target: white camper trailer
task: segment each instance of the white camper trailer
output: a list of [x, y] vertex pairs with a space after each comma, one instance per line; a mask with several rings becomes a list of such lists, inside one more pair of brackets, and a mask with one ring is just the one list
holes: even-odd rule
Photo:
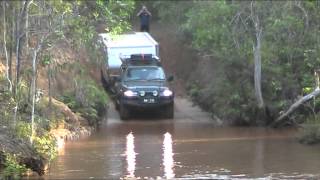
[[151, 37], [149, 33], [145, 32], [134, 32], [136, 33], [129, 34], [113, 35], [105, 33], [99, 34], [99, 41], [103, 44], [103, 48], [105, 55], [105, 63], [102, 69], [102, 75], [105, 81], [109, 84], [113, 81], [115, 77], [119, 76], [120, 72], [120, 67], [122, 63], [121, 57], [125, 57], [134, 54], [150, 54], [157, 57], [159, 56], [159, 47], [157, 42]]

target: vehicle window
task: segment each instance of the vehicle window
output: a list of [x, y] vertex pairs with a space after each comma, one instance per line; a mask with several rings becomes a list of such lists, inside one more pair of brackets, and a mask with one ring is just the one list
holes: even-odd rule
[[133, 68], [128, 68], [125, 74], [124, 80], [164, 80], [165, 78], [164, 72], [163, 72], [162, 68], [158, 67], [137, 67]]

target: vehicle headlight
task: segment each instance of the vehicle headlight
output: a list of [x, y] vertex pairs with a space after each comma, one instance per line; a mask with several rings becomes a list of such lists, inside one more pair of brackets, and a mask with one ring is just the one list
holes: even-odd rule
[[139, 94], [140, 92], [140, 96], [145, 96], [145, 91], [140, 91]]
[[153, 96], [158, 96], [158, 91], [153, 91]]
[[136, 96], [139, 94], [136, 92], [134, 92], [130, 90], [127, 90], [124, 92], [124, 96], [131, 97]]
[[166, 97], [174, 95], [172, 94], [174, 93], [170, 90], [169, 89], [165, 89], [162, 94], [164, 95], [162, 96], [166, 96]]

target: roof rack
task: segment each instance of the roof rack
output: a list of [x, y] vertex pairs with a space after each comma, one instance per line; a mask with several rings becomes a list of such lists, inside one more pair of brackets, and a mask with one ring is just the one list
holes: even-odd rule
[[156, 56], [151, 54], [130, 54], [132, 55], [127, 56], [129, 55], [124, 56], [120, 56], [120, 58], [123, 64], [127, 66], [130, 65], [137, 65], [135, 66], [142, 65], [154, 65], [161, 66], [159, 57]]

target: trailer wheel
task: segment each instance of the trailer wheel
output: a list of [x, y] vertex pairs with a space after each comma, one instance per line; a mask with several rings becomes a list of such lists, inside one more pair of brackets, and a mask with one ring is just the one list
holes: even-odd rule
[[164, 110], [164, 118], [171, 119], [175, 118], [174, 117], [174, 103], [171, 103], [171, 104], [165, 107]]
[[122, 120], [126, 120], [129, 119], [130, 112], [129, 111], [128, 107], [127, 107], [121, 103], [120, 103], [119, 107], [119, 111], [120, 117]]

